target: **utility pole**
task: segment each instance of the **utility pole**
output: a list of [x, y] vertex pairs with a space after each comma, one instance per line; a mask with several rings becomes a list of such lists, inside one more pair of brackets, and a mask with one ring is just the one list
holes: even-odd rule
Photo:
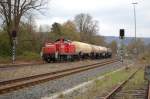
[[[135, 3], [131, 3], [133, 4], [134, 14], [134, 27], [135, 31], [134, 29], [135, 33], [135, 44], [136, 42], [137, 36], [136, 32], [137, 32], [136, 19], [136, 8], [135, 8], [138, 3], [137, 2], [133, 2]], [[137, 54], [137, 47], [135, 47], [135, 54]]]

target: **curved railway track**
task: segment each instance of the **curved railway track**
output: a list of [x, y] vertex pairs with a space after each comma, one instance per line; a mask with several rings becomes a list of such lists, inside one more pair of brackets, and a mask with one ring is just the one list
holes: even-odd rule
[[136, 74], [140, 69], [139, 67], [139, 69], [129, 76], [127, 80], [124, 81], [113, 90], [106, 96], [102, 99], [125, 99], [120, 97], [123, 97], [121, 96], [127, 95], [131, 95], [135, 98], [134, 99], [150, 99], [150, 98], [148, 98], [148, 91], [150, 87], [148, 89], [148, 85], [146, 82], [143, 86], [142, 84], [142, 87], [138, 88], [125, 91], [121, 89], [136, 75]]
[[0, 94], [2, 94], [6, 93], [20, 89], [27, 87], [36, 85], [42, 83], [52, 80], [53, 80], [63, 77], [77, 73], [85, 71], [96, 68], [109, 64], [120, 61], [116, 59], [112, 59], [114, 60], [105, 61], [100, 63], [90, 64], [92, 65], [80, 66], [76, 67], [62, 70], [60, 70], [48, 73], [37, 75], [32, 76], [28, 77], [21, 78], [9, 80], [8, 81], [4, 81], [0, 82]]

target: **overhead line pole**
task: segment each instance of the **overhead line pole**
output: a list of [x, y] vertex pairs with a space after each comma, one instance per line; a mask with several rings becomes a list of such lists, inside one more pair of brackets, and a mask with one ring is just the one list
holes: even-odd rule
[[[137, 37], [137, 32], [136, 34], [137, 30], [136, 22], [137, 24], [136, 19], [136, 10], [135, 6], [139, 3], [136, 2], [132, 3], [133, 4], [134, 14], [134, 27], [135, 31], [134, 29], [135, 33], [135, 44], [137, 40], [136, 41]], [[135, 53], [137, 54], [137, 46], [135, 49]]]
[[133, 4], [134, 12], [134, 19], [135, 31], [135, 42], [136, 40], [136, 29], [137, 31], [136, 23], [136, 10], [135, 5], [139, 4], [136, 2], [135, 3], [131, 3]]

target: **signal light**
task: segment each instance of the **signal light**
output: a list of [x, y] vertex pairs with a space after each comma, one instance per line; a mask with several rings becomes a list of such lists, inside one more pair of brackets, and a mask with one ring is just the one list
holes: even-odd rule
[[124, 29], [120, 29], [120, 38], [123, 39], [124, 37]]
[[17, 34], [17, 33], [14, 29], [12, 32], [12, 37], [15, 38], [16, 38]]

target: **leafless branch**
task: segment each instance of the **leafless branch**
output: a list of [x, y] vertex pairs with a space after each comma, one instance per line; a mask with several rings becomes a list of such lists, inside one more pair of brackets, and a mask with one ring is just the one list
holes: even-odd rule
[[11, 31], [14, 30], [18, 31], [20, 21], [23, 16], [30, 11], [37, 10], [35, 11], [39, 11], [44, 8], [44, 7], [47, 3], [45, 2], [48, 0], [1, 0], [0, 3], [0, 15], [3, 17], [4, 21], [5, 23], [6, 21], [7, 31], [11, 39]]

